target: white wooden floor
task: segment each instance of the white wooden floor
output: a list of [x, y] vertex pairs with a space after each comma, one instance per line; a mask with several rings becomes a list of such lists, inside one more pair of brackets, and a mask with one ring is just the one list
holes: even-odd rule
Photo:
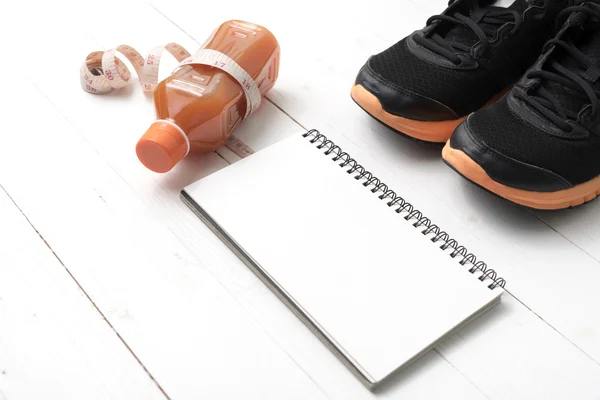
[[[467, 184], [441, 163], [440, 148], [409, 141], [380, 126], [353, 104], [348, 92], [358, 69], [370, 54], [381, 51], [425, 23], [427, 17], [444, 9], [447, 0], [345, 2], [308, 0], [290, 4], [267, 0], [216, 2], [176, 0], [81, 2], [35, 0], [29, 2], [5, 1], [0, 14], [0, 221], [0, 400], [40, 399], [340, 399], [600, 399], [600, 200], [574, 210], [555, 213], [532, 212], [506, 203]], [[230, 152], [188, 158], [169, 174], [159, 175], [146, 170], [135, 157], [134, 144], [153, 119], [152, 104], [136, 84], [108, 96], [93, 96], [80, 90], [77, 70], [88, 52], [129, 43], [143, 53], [155, 45], [175, 41], [194, 51], [223, 20], [238, 18], [268, 26], [280, 41], [282, 52], [280, 79], [259, 111], [246, 120], [236, 135], [256, 150], [303, 129], [316, 128], [328, 136], [344, 136], [375, 156], [392, 171], [389, 184], [506, 277], [508, 293], [496, 308], [427, 355], [377, 393], [370, 393], [178, 199], [180, 188], [236, 160]]]

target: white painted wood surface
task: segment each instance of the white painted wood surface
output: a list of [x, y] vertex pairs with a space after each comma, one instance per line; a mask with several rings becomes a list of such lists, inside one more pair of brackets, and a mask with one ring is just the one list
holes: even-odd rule
[[[8, 195], [0, 193], [0, 373], [0, 399], [38, 399], [32, 387], [44, 388], [56, 398], [287, 399], [451, 398], [496, 399], [600, 399], [600, 201], [561, 213], [533, 213], [501, 201], [467, 184], [441, 163], [440, 148], [407, 141], [374, 122], [352, 103], [348, 94], [354, 76], [366, 58], [423, 25], [428, 16], [445, 8], [445, 0], [354, 3], [340, 7], [339, 2], [309, 0], [285, 10], [275, 1], [231, 1], [225, 6], [179, 0], [126, 1], [102, 4], [59, 0], [51, 2], [12, 2], [1, 7], [0, 30], [5, 52], [0, 54], [3, 97], [0, 117], [5, 125], [0, 132], [0, 183]], [[193, 51], [222, 20], [240, 18], [269, 26], [283, 46], [280, 79], [259, 111], [242, 124], [236, 135], [257, 150], [304, 128], [317, 128], [324, 134], [354, 142], [390, 169], [380, 176], [508, 279], [508, 292], [501, 305], [439, 347], [377, 393], [369, 393], [262, 284], [178, 199], [181, 187], [236, 160], [224, 149], [220, 155], [190, 156], [169, 174], [158, 175], [145, 170], [135, 157], [134, 144], [154, 117], [151, 103], [135, 85], [108, 96], [91, 96], [80, 89], [77, 73], [80, 63], [90, 51], [128, 43], [143, 52], [156, 44], [176, 41]], [[27, 321], [28, 312], [44, 314], [42, 322]], [[34, 228], [29, 225], [7, 196], [11, 197]], [[24, 328], [40, 327], [31, 337]]]
[[165, 396], [115, 332], [81, 290], [67, 270], [2, 188], [0, 186], [0, 219], [3, 227], [0, 231], [0, 399], [108, 399], [165, 399]]

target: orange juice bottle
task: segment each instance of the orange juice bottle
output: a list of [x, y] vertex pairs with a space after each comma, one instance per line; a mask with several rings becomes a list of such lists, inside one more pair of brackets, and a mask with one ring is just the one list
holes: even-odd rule
[[138, 142], [136, 148], [137, 157], [150, 170], [163, 173], [169, 171], [190, 152], [204, 153], [214, 151], [225, 143], [239, 123], [260, 104], [261, 98], [274, 84], [278, 76], [279, 60], [279, 45], [273, 34], [263, 27], [243, 21], [233, 20], [224, 23], [216, 29], [201, 49], [181, 66], [169, 77], [159, 83], [153, 94], [157, 119]]

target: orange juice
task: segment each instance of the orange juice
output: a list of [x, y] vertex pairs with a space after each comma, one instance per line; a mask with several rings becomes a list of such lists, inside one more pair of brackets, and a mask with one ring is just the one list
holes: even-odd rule
[[[209, 61], [213, 65], [199, 64], [183, 65], [170, 76], [158, 84], [153, 94], [157, 119], [138, 142], [136, 148], [137, 156], [146, 167], [155, 172], [166, 172], [170, 170], [190, 152], [203, 153], [214, 151], [227, 141], [236, 127], [249, 113], [248, 89], [254, 88], [254, 94], [260, 93], [259, 98], [273, 87], [278, 75], [279, 63], [279, 45], [273, 34], [264, 27], [242, 21], [234, 20], [224, 23], [214, 32], [197, 54], [219, 56], [218, 61]], [[226, 63], [244, 71], [252, 79], [246, 79], [235, 73], [231, 74], [222, 68]], [[203, 49], [213, 50], [208, 52]]]

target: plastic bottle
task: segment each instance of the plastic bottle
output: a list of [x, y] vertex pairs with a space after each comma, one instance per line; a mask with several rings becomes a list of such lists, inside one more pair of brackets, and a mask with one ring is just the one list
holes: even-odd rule
[[[154, 101], [157, 119], [138, 142], [136, 148], [137, 157], [150, 170], [161, 173], [169, 171], [190, 152], [204, 153], [214, 151], [227, 141], [236, 127], [245, 118], [249, 104], [245, 93], [237, 79], [223, 70], [211, 65], [191, 64], [182, 66], [169, 77], [159, 83], [154, 92]], [[279, 45], [273, 34], [264, 27], [242, 21], [232, 20], [224, 23], [216, 29], [201, 49], [211, 49], [226, 55], [250, 75], [256, 84], [261, 96], [271, 89], [277, 79], [279, 66]]]

